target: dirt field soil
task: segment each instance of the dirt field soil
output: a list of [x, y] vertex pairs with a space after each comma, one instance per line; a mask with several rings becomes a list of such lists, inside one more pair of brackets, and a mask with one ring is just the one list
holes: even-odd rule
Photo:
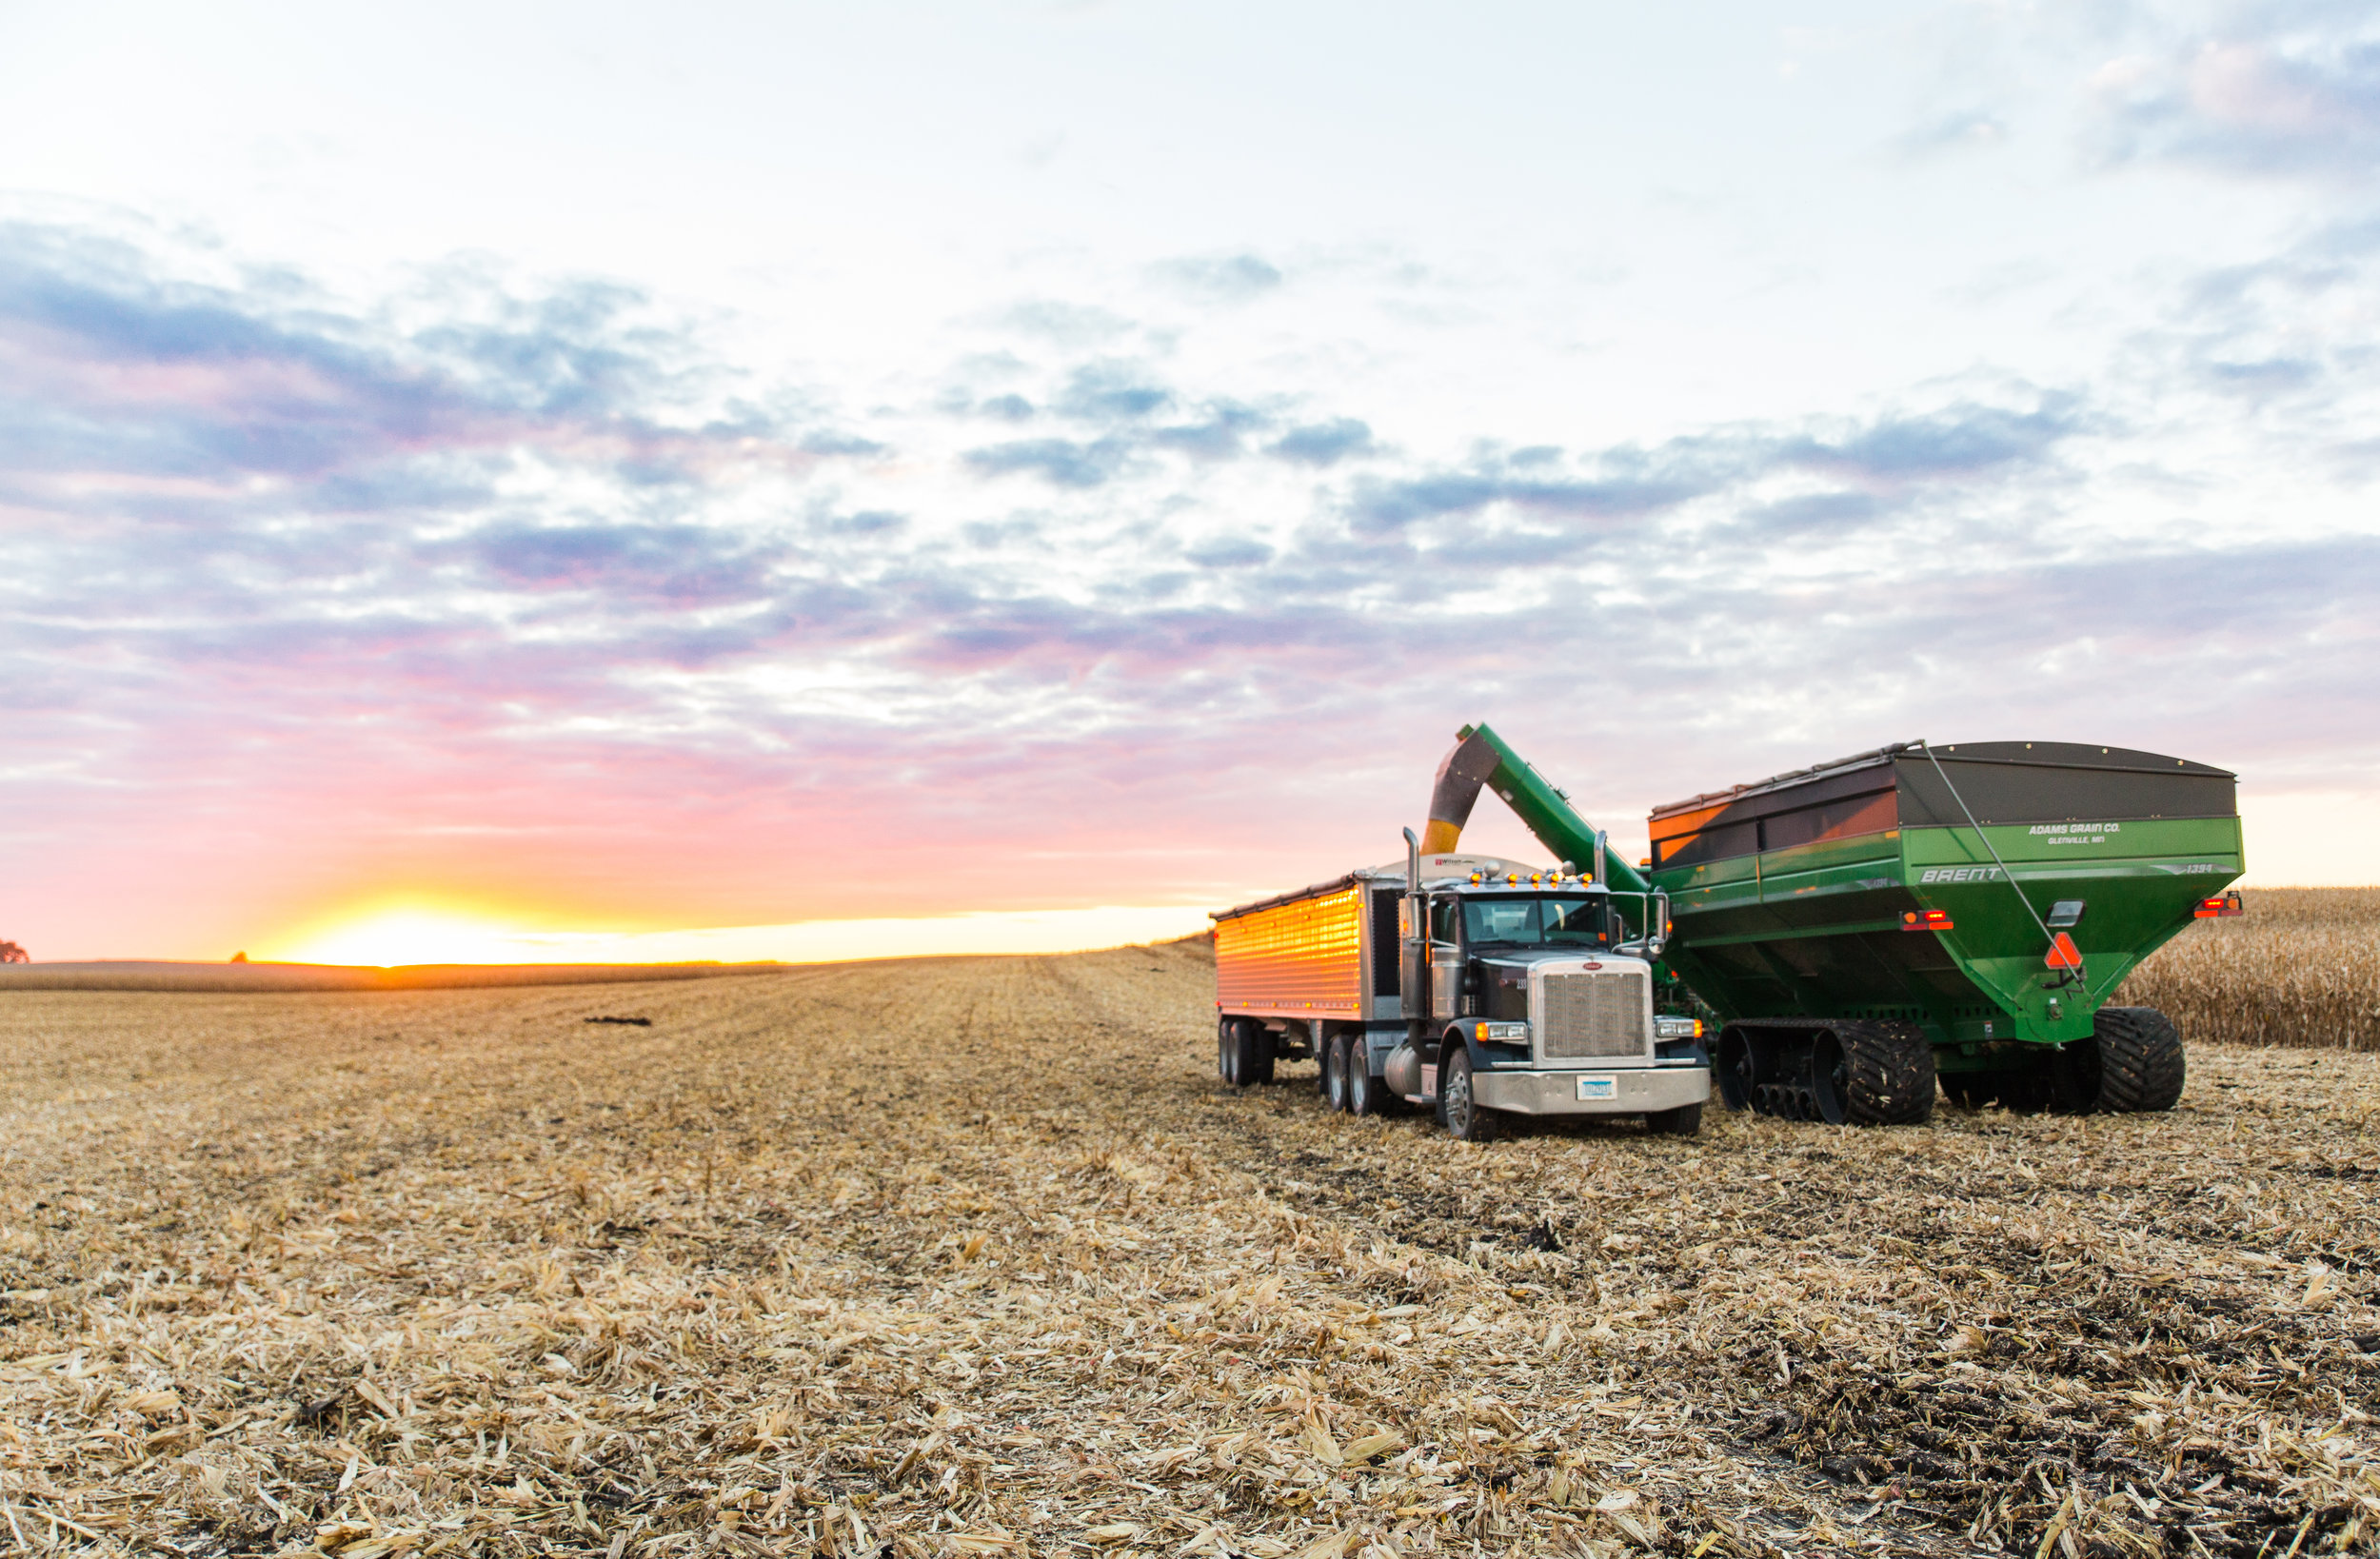
[[1359, 1121], [1324, 1112], [1307, 1065], [1239, 1095], [1214, 1077], [1210, 966], [1196, 944], [1059, 958], [944, 960], [649, 986], [272, 996], [9, 993], [0, 1015], [0, 1548], [395, 1558], [432, 1553], [1168, 1554], [2018, 1552], [2030, 1558], [2198, 1553], [2277, 1559], [2370, 1548], [2380, 1524], [2372, 1135], [2380, 1056], [2201, 1048], [2172, 1116], [2073, 1119], [1939, 1109], [1932, 1127], [1851, 1133], [1713, 1113], [1699, 1139], [1651, 1138], [1634, 1124], [1541, 1132], [1466, 1148], [1419, 1118]]

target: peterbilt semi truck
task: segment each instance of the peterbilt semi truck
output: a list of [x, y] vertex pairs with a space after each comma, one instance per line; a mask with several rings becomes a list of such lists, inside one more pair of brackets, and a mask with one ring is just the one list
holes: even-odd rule
[[1279, 1059], [1319, 1059], [1318, 1084], [1332, 1106], [1359, 1115], [1427, 1107], [1456, 1138], [1482, 1141], [1508, 1116], [1640, 1116], [1655, 1134], [1694, 1134], [1713, 1084], [1699, 1019], [1688, 1012], [1656, 1011], [1654, 969], [1666, 910], [1650, 893], [1633, 918], [1623, 914], [1605, 877], [1599, 839], [1584, 871], [1573, 860], [1549, 869], [1491, 856], [1422, 851], [1409, 830], [1407, 858], [1214, 914], [1218, 992], [1218, 1073], [1237, 1087], [1271, 1082]]

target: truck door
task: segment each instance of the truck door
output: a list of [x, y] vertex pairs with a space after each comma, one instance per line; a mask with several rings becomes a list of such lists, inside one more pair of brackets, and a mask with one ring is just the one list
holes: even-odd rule
[[1460, 898], [1454, 896], [1443, 896], [1432, 899], [1428, 923], [1429, 931], [1430, 997], [1429, 1014], [1434, 1021], [1449, 1021], [1458, 1016], [1462, 967], [1460, 941]]
[[1399, 902], [1400, 978], [1400, 1010], [1407, 1022], [1409, 1036], [1418, 1041], [1423, 1031], [1429, 1009], [1429, 966], [1426, 934], [1429, 899], [1425, 895], [1405, 896]]

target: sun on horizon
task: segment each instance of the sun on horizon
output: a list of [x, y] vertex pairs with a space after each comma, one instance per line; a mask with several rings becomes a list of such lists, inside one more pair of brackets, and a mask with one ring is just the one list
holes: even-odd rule
[[268, 941], [252, 956], [269, 961], [387, 967], [451, 963], [484, 964], [817, 961], [978, 954], [1056, 954], [1168, 939], [1204, 931], [1209, 923], [1203, 906], [1138, 905], [970, 912], [938, 917], [821, 920], [775, 925], [628, 932], [542, 930], [483, 912], [422, 905], [380, 906], [328, 918], [282, 938]]

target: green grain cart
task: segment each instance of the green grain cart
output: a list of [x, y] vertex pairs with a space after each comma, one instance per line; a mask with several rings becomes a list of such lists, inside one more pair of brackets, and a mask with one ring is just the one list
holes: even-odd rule
[[[1837, 1124], [1917, 1123], [1930, 1116], [1937, 1085], [1957, 1103], [2084, 1112], [2162, 1111], [2176, 1102], [2185, 1076], [2182, 1036], [2155, 1009], [2103, 1006], [2137, 962], [2197, 918], [2238, 913], [2242, 847], [2233, 774], [2189, 760], [2118, 748], [2051, 742], [1931, 745], [1917, 740], [1656, 808], [1650, 821], [1653, 854], [1642, 869], [1609, 862], [1609, 888], [1655, 926], [1667, 1011], [1701, 1011], [1716, 1019], [1715, 1081], [1731, 1107]], [[1572, 862], [1604, 858], [1603, 840], [1557, 790], [1485, 726], [1465, 727], [1439, 771], [1424, 851], [1453, 850], [1481, 784], [1497, 791], [1547, 847]]]

